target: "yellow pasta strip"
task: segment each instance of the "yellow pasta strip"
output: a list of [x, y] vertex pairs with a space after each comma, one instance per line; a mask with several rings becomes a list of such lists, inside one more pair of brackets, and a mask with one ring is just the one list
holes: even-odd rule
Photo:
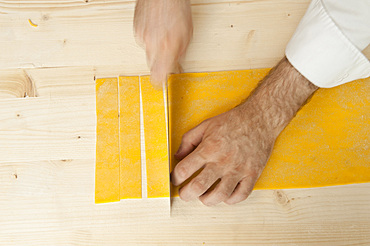
[[105, 79], [98, 79], [96, 82], [96, 99], [97, 121], [97, 132], [96, 155], [96, 169], [95, 192], [95, 202], [98, 203], [120, 201], [120, 192], [119, 151], [118, 118], [118, 82], [116, 78], [107, 78]]
[[146, 76], [140, 78], [142, 97], [144, 120], [145, 150], [146, 156], [147, 186], [148, 198], [168, 197], [170, 196], [169, 173], [169, 158], [166, 129], [165, 108], [163, 95], [162, 91], [155, 90], [150, 83], [150, 78]]
[[133, 198], [141, 198], [141, 163], [140, 140], [140, 100], [139, 77], [119, 77], [119, 84], [120, 106], [120, 115], [119, 119], [120, 129], [119, 133], [120, 139], [120, 199]]

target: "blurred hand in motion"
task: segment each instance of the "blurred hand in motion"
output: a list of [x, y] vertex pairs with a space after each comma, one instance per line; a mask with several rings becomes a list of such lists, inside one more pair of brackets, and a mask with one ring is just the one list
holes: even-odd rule
[[162, 85], [166, 80], [168, 74], [181, 72], [180, 62], [184, 56], [192, 36], [193, 30], [191, 11], [190, 0], [137, 0], [134, 18], [134, 30], [136, 41], [146, 50], [147, 62], [151, 72], [151, 81], [154, 87], [158, 89], [162, 89]]

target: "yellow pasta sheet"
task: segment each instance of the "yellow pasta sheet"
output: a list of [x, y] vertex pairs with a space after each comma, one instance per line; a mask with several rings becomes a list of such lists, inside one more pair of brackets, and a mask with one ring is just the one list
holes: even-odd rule
[[[370, 182], [370, 150], [369, 146], [370, 120], [370, 79], [368, 78], [329, 89], [319, 89], [281, 134], [277, 140], [272, 155], [255, 188], [261, 189], [303, 188]], [[173, 75], [169, 78], [168, 99], [169, 103], [170, 161], [171, 171], [177, 162], [173, 156], [180, 144], [182, 135], [189, 130], [204, 120], [231, 109], [242, 102], [251, 92], [262, 78], [268, 73], [269, 69], [255, 69], [251, 70], [204, 73], [196, 73]], [[141, 84], [144, 119], [147, 180], [147, 197], [168, 197], [167, 188], [169, 183], [168, 168], [168, 152], [166, 156], [166, 122], [164, 116], [163, 93], [152, 89], [149, 82], [149, 77], [142, 77]], [[102, 119], [109, 116], [101, 115], [103, 105], [97, 105], [98, 123], [97, 132], [97, 170], [96, 175], [97, 185], [102, 183], [105, 178], [112, 184], [107, 175], [112, 174], [113, 180], [118, 177], [112, 172], [101, 172], [101, 159], [109, 159], [105, 155], [109, 153], [99, 141], [104, 141], [104, 132], [99, 124], [110, 124]], [[129, 194], [120, 198], [130, 198], [139, 189], [127, 187], [119, 192]], [[99, 96], [107, 97], [115, 95], [99, 93], [97, 80], [97, 104], [100, 103]], [[96, 196], [102, 192], [103, 188], [96, 188]], [[172, 195], [177, 195], [177, 188], [172, 187]], [[112, 133], [117, 126], [116, 122], [111, 124]], [[130, 132], [121, 132], [121, 138]], [[128, 174], [124, 179], [130, 179]], [[112, 141], [112, 137], [106, 141]]]
[[[277, 139], [271, 157], [254, 189], [262, 189], [304, 188], [370, 182], [370, 77], [330, 89], [319, 89], [314, 95], [308, 104], [304, 106]], [[171, 148], [171, 170], [177, 163], [173, 156], [180, 144], [182, 135], [189, 130], [206, 119], [231, 109], [242, 102], [257, 85], [260, 80], [268, 73], [269, 69], [257, 69], [252, 70], [172, 75], [169, 84]], [[177, 189], [173, 187], [172, 194], [177, 196]]]

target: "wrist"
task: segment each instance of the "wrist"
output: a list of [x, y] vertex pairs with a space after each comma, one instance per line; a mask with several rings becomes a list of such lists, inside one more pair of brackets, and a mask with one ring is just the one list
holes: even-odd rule
[[242, 109], [247, 117], [254, 117], [257, 125], [264, 128], [264, 131], [268, 134], [275, 140], [281, 132], [293, 118], [298, 111], [318, 88], [318, 87], [314, 85], [298, 72], [289, 62], [285, 57], [261, 82], [260, 84], [253, 92], [246, 102], [241, 105]]

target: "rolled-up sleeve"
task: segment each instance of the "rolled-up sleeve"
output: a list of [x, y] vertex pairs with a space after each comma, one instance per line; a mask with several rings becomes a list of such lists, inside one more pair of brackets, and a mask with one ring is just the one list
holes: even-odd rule
[[285, 53], [287, 58], [294, 67], [304, 76], [316, 86], [325, 88], [337, 86], [357, 79], [370, 77], [370, 61], [363, 55], [362, 51], [370, 42], [370, 0], [313, 0], [288, 44]]

